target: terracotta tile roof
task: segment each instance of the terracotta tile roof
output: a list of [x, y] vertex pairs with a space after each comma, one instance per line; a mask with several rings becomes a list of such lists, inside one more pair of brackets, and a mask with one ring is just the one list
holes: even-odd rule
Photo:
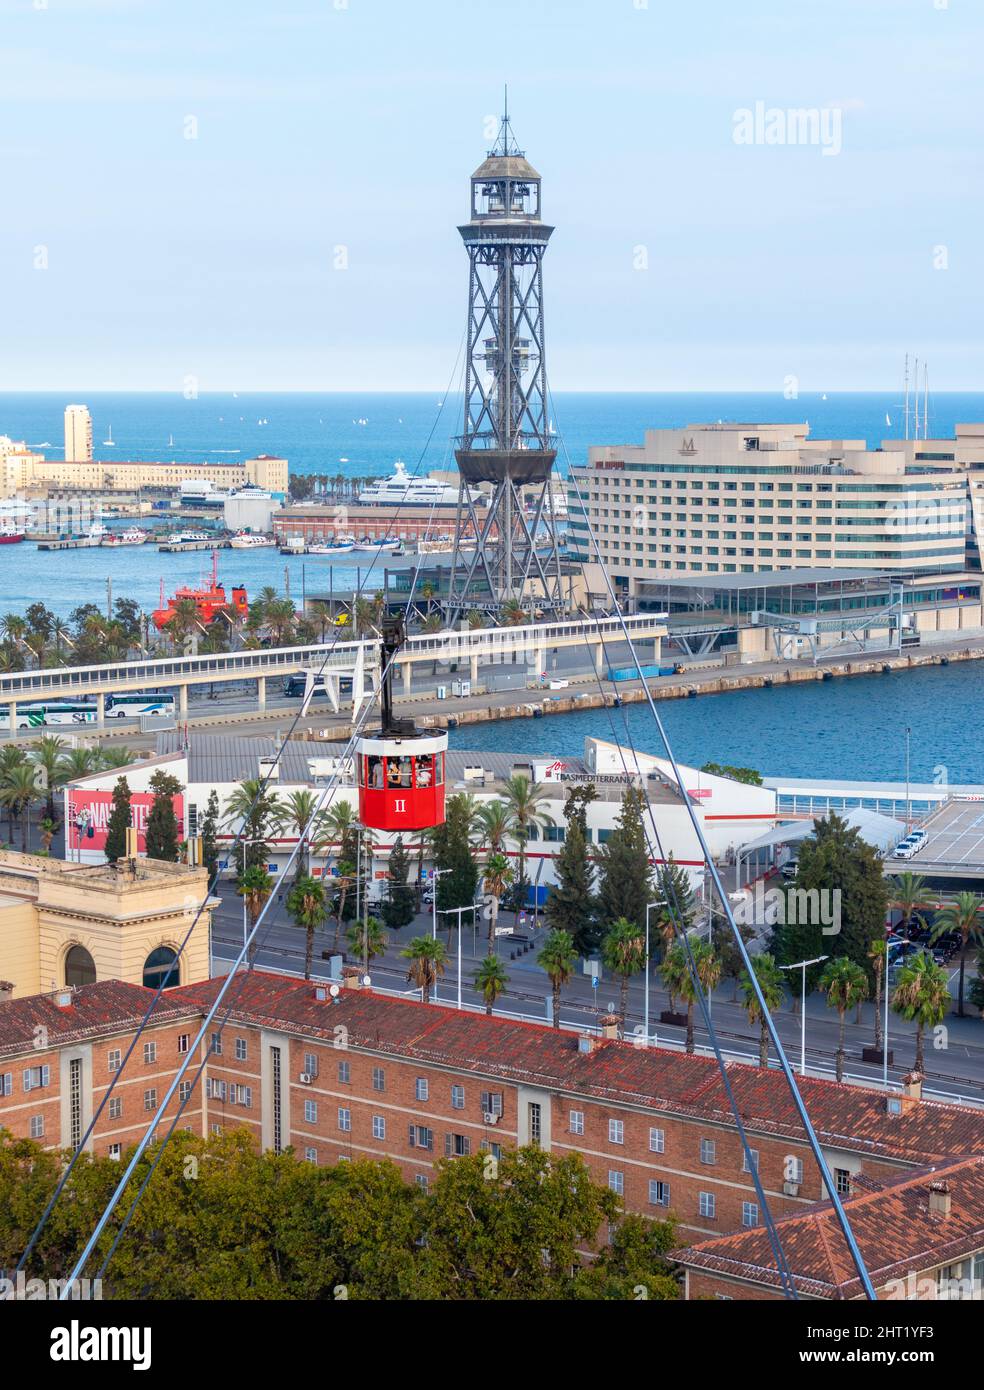
[[[984, 1156], [979, 1155], [906, 1173], [877, 1190], [863, 1192], [846, 1200], [843, 1205], [876, 1291], [891, 1281], [926, 1272], [959, 1261], [984, 1249]], [[807, 1296], [830, 1299], [851, 1299], [863, 1296], [860, 1282], [831, 1204], [827, 1201], [812, 1208], [807, 1214], [782, 1217], [775, 1222], [777, 1234], [798, 1291]], [[766, 1228], [757, 1227], [679, 1249], [671, 1256], [686, 1268], [714, 1273], [782, 1290]], [[950, 1213], [930, 1210], [930, 1186], [944, 1181], [950, 1190]]]
[[[0, 1058], [38, 1049], [36, 1030], [41, 1026], [47, 1030], [49, 1048], [107, 1034], [136, 1026], [153, 998], [153, 990], [116, 980], [109, 980], [78, 988], [72, 992], [72, 1004], [64, 1008], [55, 1001], [64, 991], [36, 995], [0, 1002]], [[170, 991], [161, 1001], [160, 1016], [187, 1015], [196, 1011], [191, 1001], [172, 999]]]

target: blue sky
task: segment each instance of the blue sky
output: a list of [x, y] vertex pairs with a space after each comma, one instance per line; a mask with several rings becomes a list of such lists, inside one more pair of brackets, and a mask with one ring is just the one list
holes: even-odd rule
[[[188, 374], [207, 389], [442, 389], [451, 376], [465, 321], [466, 261], [455, 227], [466, 216], [469, 176], [487, 146], [484, 125], [508, 80], [515, 132], [544, 179], [544, 216], [557, 227], [545, 263], [549, 368], [554, 389], [777, 389], [795, 375], [803, 390], [897, 388], [906, 349], [930, 361], [934, 390], [976, 389], [984, 383], [984, 176], [980, 68], [984, 45], [984, 4], [970, 0], [570, 0], [0, 0], [0, 159], [6, 215], [0, 221], [0, 389], [179, 389]], [[833, 157], [814, 145], [736, 145], [733, 113], [756, 106], [839, 111], [843, 150]], [[348, 269], [335, 270], [336, 246], [347, 248]], [[197, 121], [197, 139], [185, 139], [186, 118]]]

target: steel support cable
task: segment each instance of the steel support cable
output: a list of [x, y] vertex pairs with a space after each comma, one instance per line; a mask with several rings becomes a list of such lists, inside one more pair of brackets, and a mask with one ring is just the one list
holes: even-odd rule
[[[221, 870], [217, 869], [168, 969], [162, 978], [125, 1053], [104, 1094], [46, 1206], [16, 1267], [17, 1271], [23, 1270], [53, 1210], [70, 1178], [80, 1155], [91, 1137], [151, 1017], [179, 962], [218, 883]], [[304, 700], [293, 718], [271, 764], [259, 781], [257, 791], [228, 850], [234, 855], [245, 835], [246, 821], [274, 778], [283, 749], [306, 714], [308, 702]], [[411, 475], [416, 478], [429, 448], [453, 386], [462, 350], [460, 344], [448, 385]], [[326, 649], [316, 676], [324, 674], [331, 657], [342, 639], [342, 630], [338, 629]], [[360, 582], [356, 597], [363, 595], [382, 551], [377, 551]], [[405, 500], [398, 504], [394, 520], [406, 506]], [[432, 523], [435, 498], [428, 520], [428, 532]], [[418, 556], [414, 583], [419, 572], [422, 556]]]
[[[786, 1297], [797, 1301], [799, 1295], [781, 1242], [768, 1198], [764, 1188], [730, 1080], [710, 1008], [697, 971], [675, 883], [670, 879], [666, 885], [673, 900], [670, 915], [675, 934], [682, 942], [687, 956], [688, 969], [714, 1053], [727, 1099], [741, 1142], [747, 1167], [764, 1214], [764, 1223]], [[631, 777], [622, 746], [619, 742], [612, 711], [607, 703], [600, 675], [596, 668], [595, 673], [619, 756], [627, 779]], [[645, 781], [627, 719], [624, 705], [621, 705], [623, 726], [638, 776], [644, 787]], [[666, 863], [666, 859], [652, 806], [647, 795], [646, 804], [659, 861]], [[611, 668], [605, 637], [598, 631], [606, 663]], [[650, 854], [653, 844], [643, 822]], [[647, 1027], [645, 1047], [650, 1046]]]
[[[158, 1107], [100, 1218], [60, 1295], [62, 1299], [68, 1297], [74, 1282], [78, 1279], [134, 1171], [175, 1091], [181, 1084], [194, 1054], [211, 1026], [233, 978], [248, 954], [273, 899], [271, 892], [242, 948], [201, 1025], [195, 1040]], [[381, 672], [379, 685], [361, 712], [340, 760], [338, 768], [320, 795], [298, 840], [279, 876], [278, 883], [283, 882], [321, 812], [327, 795], [329, 805], [339, 783], [342, 765], [359, 737], [386, 678], [391, 672], [396, 656], [395, 651]], [[124, 1220], [102, 1268], [116, 1249], [143, 1193], [158, 1165], [191, 1092], [180, 1102], [178, 1111]], [[412, 603], [424, 557], [419, 553], [406, 605], [407, 613]], [[429, 535], [437, 502], [436, 497], [432, 502], [426, 530]], [[219, 1033], [230, 1015], [235, 999], [224, 1016]], [[195, 1075], [196, 1082], [208, 1058], [207, 1054]], [[242, 976], [240, 991], [244, 988]]]
[[564, 450], [571, 481], [605, 581], [606, 587], [627, 643], [653, 719], [673, 771], [675, 780], [703, 854], [725, 917], [753, 989], [760, 1012], [775, 1050], [798, 1114], [867, 1299], [876, 1301], [876, 1294], [858, 1245], [801, 1094], [742, 937], [735, 921], [732, 906], [726, 895], [690, 797], [687, 791], [668, 737], [642, 669], [642, 665], [603, 560], [578, 481], [571, 470], [570, 457], [564, 440]]

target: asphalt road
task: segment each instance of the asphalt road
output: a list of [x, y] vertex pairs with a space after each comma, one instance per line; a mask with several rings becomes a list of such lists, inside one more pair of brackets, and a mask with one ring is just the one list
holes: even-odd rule
[[[950, 1015], [946, 1021], [946, 1047], [935, 1049], [931, 1035], [926, 1040], [927, 1090], [935, 1097], [971, 1100], [984, 1105], [984, 1021]], [[550, 983], [536, 963], [536, 951], [545, 931], [518, 928], [531, 946], [525, 951], [509, 937], [500, 937], [496, 948], [511, 978], [496, 1012], [546, 1020]], [[750, 1025], [729, 981], [715, 991], [710, 1009], [720, 1045], [727, 1054], [758, 1061], [758, 1028]], [[305, 935], [289, 923], [281, 903], [273, 902], [264, 925], [257, 961], [263, 968], [302, 973]], [[587, 975], [576, 975], [563, 990], [560, 1014], [564, 1024], [587, 1026], [619, 1001], [619, 982], [608, 977], [595, 990]], [[823, 996], [815, 995], [807, 999], [807, 1066], [810, 1074], [833, 1076], [839, 1028], [836, 1012], [827, 1009]], [[377, 986], [416, 996], [406, 977], [406, 964], [398, 953], [410, 938], [433, 930], [429, 915], [392, 934], [386, 954], [374, 962], [370, 973]], [[846, 1071], [851, 1079], [881, 1083], [882, 1067], [861, 1062], [861, 1046], [873, 1045], [873, 1004], [863, 1005], [860, 1026], [851, 1017], [845, 1029]], [[226, 901], [215, 912], [213, 934], [215, 971], [223, 971], [234, 960], [243, 942], [242, 910], [238, 902]], [[476, 934], [466, 925], [462, 938], [462, 1002], [482, 1005], [470, 982], [478, 960], [485, 954], [487, 925], [481, 923]], [[915, 1029], [890, 1012], [889, 1035], [895, 1063], [889, 1069], [889, 1077], [898, 1082], [913, 1066]], [[654, 970], [650, 984], [650, 1038], [654, 1045], [682, 1047], [685, 1029], [659, 1023], [659, 1014], [669, 1003]], [[795, 1070], [800, 1064], [801, 1018], [797, 1000], [791, 1000], [775, 1015], [778, 1031]], [[626, 1031], [643, 1037], [644, 983], [641, 976], [630, 981]], [[452, 931], [447, 970], [437, 992], [440, 1003], [455, 1004], [457, 996], [457, 936]], [[336, 938], [333, 920], [316, 937], [314, 975], [327, 976]], [[697, 1045], [706, 1045], [710, 1038], [697, 1011]], [[511, 924], [512, 915], [502, 912], [501, 925]], [[447, 930], [440, 926], [438, 935], [447, 943]]]

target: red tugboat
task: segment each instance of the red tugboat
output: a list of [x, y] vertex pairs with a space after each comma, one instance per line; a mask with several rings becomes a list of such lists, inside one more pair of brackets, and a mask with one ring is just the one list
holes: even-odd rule
[[221, 610], [232, 608], [244, 620], [248, 614], [248, 603], [246, 589], [241, 585], [231, 587], [231, 597], [227, 597], [225, 587], [217, 581], [217, 551], [213, 550], [211, 581], [208, 586], [199, 588], [184, 586], [177, 588], [173, 596], [165, 602], [163, 580], [161, 582], [161, 606], [153, 612], [152, 619], [158, 630], [163, 630], [174, 617], [177, 604], [190, 599], [195, 605], [197, 615], [203, 626], [208, 626]]

